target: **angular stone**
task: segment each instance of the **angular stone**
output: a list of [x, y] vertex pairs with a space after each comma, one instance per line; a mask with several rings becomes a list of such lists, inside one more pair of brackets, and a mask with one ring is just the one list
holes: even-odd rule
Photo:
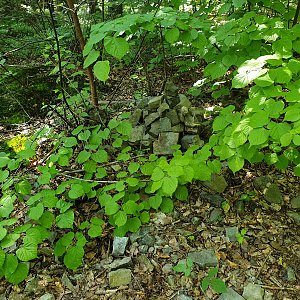
[[67, 273], [63, 273], [63, 275], [61, 279], [61, 282], [63, 285], [64, 286], [70, 290], [70, 291], [75, 292], [76, 292], [76, 288], [71, 281], [68, 276]]
[[296, 282], [297, 280], [295, 272], [293, 268], [289, 267], [287, 267], [287, 280], [291, 282]]
[[38, 300], [55, 300], [55, 296], [53, 294], [49, 293], [45, 293], [45, 294], [41, 296]]
[[214, 174], [211, 175], [211, 181], [204, 181], [203, 184], [210, 189], [218, 193], [223, 193], [227, 187], [228, 185], [224, 177], [225, 176], [219, 175], [214, 173]]
[[131, 281], [131, 270], [122, 268], [123, 269], [117, 269], [119, 270], [109, 272], [108, 276], [109, 280], [109, 283], [110, 287], [118, 287], [124, 285], [128, 285]]
[[165, 99], [168, 104], [170, 108], [175, 108], [177, 104], [178, 105], [180, 101], [180, 100], [178, 96], [165, 96]]
[[185, 123], [185, 120], [188, 114], [188, 108], [184, 107], [181, 107], [181, 108], [177, 110], [180, 121], [181, 122]]
[[129, 238], [127, 237], [115, 237], [113, 241], [113, 246], [112, 255], [116, 257], [124, 255], [125, 251], [128, 241]]
[[180, 123], [180, 120], [177, 112], [174, 108], [173, 110], [171, 110], [166, 113], [166, 117], [169, 119], [170, 119], [172, 126], [174, 126]]
[[202, 146], [204, 143], [205, 142], [200, 139], [199, 135], [185, 135], [181, 140], [181, 144], [184, 150], [186, 150], [190, 147], [195, 145]]
[[36, 278], [31, 279], [26, 285], [24, 291], [26, 294], [30, 295], [36, 293], [39, 288], [39, 283], [38, 285], [39, 279], [35, 277]]
[[140, 264], [145, 266], [148, 271], [151, 272], [154, 270], [154, 266], [153, 265], [149, 259], [145, 254], [139, 255], [137, 259]]
[[153, 146], [153, 152], [154, 154], [165, 155], [171, 154], [175, 151], [172, 149], [171, 148], [172, 146], [178, 144], [179, 137], [179, 133], [169, 132], [164, 132], [159, 134], [158, 140], [154, 141]]
[[214, 267], [218, 265], [218, 260], [214, 251], [215, 250], [208, 249], [203, 250], [198, 252], [192, 252], [188, 254], [188, 256], [193, 262], [198, 264], [201, 268], [212, 267]]
[[245, 287], [244, 288], [242, 296], [247, 300], [263, 300], [264, 296], [264, 291], [262, 287], [258, 285], [250, 283]]
[[124, 268], [128, 267], [132, 265], [132, 261], [131, 257], [125, 257], [122, 259], [117, 259], [112, 262], [112, 263], [104, 265], [103, 268], [108, 269], [114, 270], [117, 269]]
[[149, 131], [149, 134], [155, 137], [157, 137], [159, 135], [160, 131], [160, 120], [158, 120], [151, 124], [151, 127]]
[[184, 125], [182, 124], [178, 124], [176, 125], [171, 127], [171, 131], [174, 132], [178, 132], [179, 133], [184, 131]]
[[224, 198], [217, 194], [211, 194], [203, 193], [200, 195], [202, 199], [207, 200], [212, 206], [217, 207], [221, 207], [223, 202], [226, 201]]
[[268, 184], [272, 182], [272, 180], [270, 176], [262, 176], [254, 178], [253, 183], [254, 187], [259, 191], [263, 192], [265, 188], [266, 188]]
[[160, 120], [160, 132], [167, 132], [171, 130], [171, 123], [170, 119], [169, 119], [166, 117], [162, 118]]
[[209, 221], [212, 223], [220, 221], [223, 217], [223, 210], [222, 210], [219, 208], [214, 208], [211, 212], [209, 217]]
[[151, 135], [147, 134], [145, 134], [142, 139], [142, 145], [148, 147], [153, 143], [154, 139]]
[[163, 96], [161, 95], [159, 96], [157, 96], [150, 99], [148, 103], [147, 108], [150, 110], [157, 110], [160, 106], [163, 99]]
[[142, 109], [146, 108], [146, 105], [147, 107], [149, 100], [153, 97], [145, 97], [143, 98], [138, 100], [137, 98], [136, 103], [137, 108], [141, 108]]
[[278, 186], [274, 183], [269, 186], [268, 186], [266, 190], [265, 189], [264, 198], [265, 198], [267, 202], [275, 204], [281, 204], [283, 200], [283, 198]]
[[171, 81], [167, 81], [164, 88], [164, 94], [165, 96], [174, 97], [178, 96], [178, 90], [179, 88]]
[[244, 298], [231, 288], [228, 288], [226, 292], [221, 295], [217, 300], [245, 300], [245, 298]]
[[174, 299], [177, 300], [193, 300], [191, 297], [187, 296], [184, 294], [180, 294]]
[[198, 131], [199, 127], [191, 127], [185, 126], [185, 132], [189, 134], [198, 134]]
[[292, 208], [298, 209], [299, 207], [300, 209], [300, 195], [296, 197], [291, 200], [291, 204]]
[[187, 95], [181, 94], [178, 95], [179, 99], [179, 103], [176, 105], [176, 109], [177, 108], [185, 107], [189, 109], [190, 107], [191, 109], [191, 102], [189, 100], [186, 96]]
[[227, 227], [225, 228], [226, 236], [229, 240], [229, 241], [233, 242], [237, 241], [237, 234], [239, 234], [239, 231], [237, 227]]
[[143, 139], [145, 130], [145, 126], [144, 125], [140, 125], [140, 126], [133, 127], [131, 133], [129, 140], [129, 141], [134, 143], [135, 142], [139, 141]]
[[159, 118], [160, 116], [158, 112], [153, 112], [155, 113], [150, 113], [147, 117], [146, 116], [144, 120], [145, 126], [148, 126]]
[[162, 113], [169, 109], [169, 105], [165, 102], [163, 102], [159, 107], [157, 110], [157, 111], [161, 116], [162, 114]]
[[142, 116], [142, 111], [143, 113], [142, 109], [137, 108], [131, 115], [129, 121], [132, 125], [133, 127], [136, 126], [139, 122]]

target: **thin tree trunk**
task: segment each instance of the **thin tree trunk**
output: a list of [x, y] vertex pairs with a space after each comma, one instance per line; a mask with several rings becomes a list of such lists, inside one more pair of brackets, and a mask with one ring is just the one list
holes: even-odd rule
[[298, 0], [297, 8], [296, 11], [293, 22], [293, 26], [297, 24], [299, 16], [300, 8], [300, 0]]
[[[74, 6], [74, 1], [72, 0], [66, 0], [71, 13], [76, 33], [76, 35], [80, 45], [81, 51], [83, 51], [85, 44], [85, 40], [83, 36], [77, 13]], [[91, 91], [91, 101], [94, 106], [98, 106], [98, 102], [96, 86], [94, 75], [92, 70], [92, 66], [87, 67], [87, 74]]]

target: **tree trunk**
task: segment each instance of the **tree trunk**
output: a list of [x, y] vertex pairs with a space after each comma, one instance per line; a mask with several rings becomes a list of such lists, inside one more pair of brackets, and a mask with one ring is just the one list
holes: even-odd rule
[[[77, 38], [79, 41], [81, 51], [83, 51], [85, 44], [85, 40], [83, 36], [77, 13], [74, 6], [74, 1], [72, 0], [66, 0], [71, 13], [71, 14], [75, 29]], [[92, 66], [87, 67], [87, 74], [91, 91], [91, 101], [94, 106], [98, 106], [98, 102], [96, 86], [94, 75], [92, 70]]]

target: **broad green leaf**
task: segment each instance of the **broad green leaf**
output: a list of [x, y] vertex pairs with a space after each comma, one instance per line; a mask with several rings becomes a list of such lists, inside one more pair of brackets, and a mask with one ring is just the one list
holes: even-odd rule
[[7, 277], [15, 272], [18, 266], [18, 261], [17, 257], [13, 254], [6, 254], [5, 260], [3, 265], [3, 269], [5, 277], [7, 278]]
[[291, 81], [292, 77], [293, 74], [292, 74], [291, 70], [286, 67], [280, 67], [278, 68], [269, 70], [269, 74], [271, 79], [275, 81], [274, 82], [282, 84], [285, 84]]
[[141, 217], [139, 217], [142, 223], [148, 223], [150, 219], [150, 216], [148, 212], [147, 211], [143, 211], [140, 216]]
[[7, 234], [3, 239], [0, 244], [1, 248], [4, 249], [12, 246], [15, 245], [16, 241], [19, 239], [20, 235], [21, 234], [10, 233], [12, 234]]
[[5, 260], [6, 254], [1, 248], [0, 251], [0, 269], [1, 269], [3, 265]]
[[239, 8], [243, 6], [247, 1], [248, 0], [233, 0], [232, 2], [234, 7], [237, 8]]
[[117, 59], [121, 59], [129, 50], [129, 45], [128, 43], [124, 38], [107, 36], [104, 40], [104, 46], [106, 51], [111, 55], [117, 58]]
[[293, 170], [295, 175], [298, 176], [300, 176], [300, 164], [296, 165], [298, 166], [295, 166]]
[[100, 52], [93, 49], [89, 52], [89, 53], [85, 60], [84, 59], [84, 63], [83, 68], [86, 68], [96, 61], [100, 54]]
[[73, 228], [74, 217], [74, 213], [73, 210], [68, 210], [68, 211], [64, 213], [57, 216], [56, 219], [56, 223], [59, 228]]
[[8, 177], [9, 175], [9, 171], [7, 170], [0, 170], [0, 183], [4, 182]]
[[106, 82], [109, 77], [110, 69], [110, 65], [109, 61], [105, 60], [107, 61], [99, 61], [94, 65], [93, 69], [94, 73], [98, 80], [105, 82]]
[[85, 195], [85, 192], [83, 187], [82, 184], [72, 184], [71, 187], [70, 191], [68, 192], [68, 196], [72, 199], [76, 199], [81, 197]]
[[137, 211], [139, 209], [139, 205], [132, 200], [130, 200], [126, 202], [122, 205], [122, 208], [126, 214], [132, 214], [134, 215]]
[[224, 129], [229, 125], [229, 122], [227, 121], [226, 116], [219, 116], [215, 118], [213, 122], [213, 130], [214, 132], [223, 130]]
[[102, 226], [98, 224], [99, 225], [93, 224], [92, 223], [88, 231], [88, 235], [93, 238], [97, 237], [102, 235]]
[[6, 278], [8, 281], [9, 282], [16, 285], [20, 283], [27, 278], [27, 277], [29, 273], [29, 264], [27, 263], [19, 263], [14, 273], [7, 276]]
[[273, 85], [274, 81], [274, 80], [271, 79], [268, 73], [266, 73], [266, 74], [255, 79], [254, 82], [255, 84], [261, 87], [265, 87]]
[[16, 192], [17, 190], [17, 193], [24, 195], [30, 195], [30, 194], [32, 187], [28, 180], [24, 180], [20, 182], [15, 186]]
[[1, 226], [0, 227], [0, 242], [7, 234], [7, 229]]
[[153, 171], [151, 178], [151, 180], [155, 181], [159, 181], [163, 179], [165, 177], [165, 173], [163, 171], [160, 167], [156, 167]]
[[283, 38], [278, 40], [273, 43], [272, 44], [272, 48], [277, 55], [278, 53], [281, 57], [285, 58], [288, 58], [292, 56], [292, 41], [288, 38]]
[[47, 228], [51, 228], [53, 224], [55, 218], [52, 212], [49, 211], [45, 211], [39, 219], [39, 223], [44, 227]]
[[174, 203], [173, 203], [172, 199], [168, 198], [163, 198], [162, 205], [161, 203], [160, 210], [165, 213], [169, 213], [173, 211], [174, 207]]
[[244, 88], [254, 80], [259, 77], [263, 75], [267, 72], [267, 69], [256, 69], [254, 68], [252, 69], [242, 73], [239, 73], [233, 78], [232, 83], [232, 87], [235, 88]]
[[133, 187], [138, 185], [139, 184], [139, 180], [137, 178], [131, 177], [129, 177], [126, 179], [126, 183], [129, 184], [127, 185]]
[[263, 144], [268, 140], [269, 134], [268, 130], [267, 130], [264, 128], [259, 128], [257, 129], [253, 129], [250, 133], [248, 138], [251, 146], [255, 145], [259, 145]]
[[176, 190], [178, 185], [178, 181], [176, 177], [165, 177], [163, 178], [162, 189], [163, 193], [167, 196], [172, 196], [172, 195]]
[[100, 163], [107, 162], [108, 160], [108, 155], [106, 151], [102, 149], [99, 149], [97, 152], [93, 153], [91, 157], [95, 162]]
[[112, 215], [118, 212], [119, 208], [119, 205], [116, 203], [112, 201], [111, 202], [107, 202], [105, 205], [105, 214], [110, 215]]
[[97, 173], [95, 174], [96, 178], [101, 179], [107, 176], [107, 173], [105, 168], [101, 167], [102, 168], [97, 168]]
[[237, 156], [234, 156], [228, 159], [228, 165], [232, 172], [235, 173], [243, 168], [244, 164], [244, 159], [236, 155]]
[[299, 120], [300, 120], [300, 109], [291, 108], [285, 113], [285, 117], [284, 120], [287, 121], [295, 122]]
[[300, 144], [300, 135], [295, 135], [293, 138], [293, 143], [297, 146], [299, 146]]
[[68, 269], [74, 270], [78, 268], [81, 265], [84, 254], [84, 248], [79, 246], [73, 246], [75, 247], [70, 247], [64, 257], [64, 263]]
[[88, 130], [83, 130], [85, 131], [81, 131], [78, 135], [78, 139], [82, 141], [87, 141], [91, 135], [91, 132]]
[[122, 121], [116, 128], [117, 132], [118, 132], [123, 135], [127, 135], [129, 136], [131, 134], [132, 126], [129, 122], [125, 121]]
[[64, 147], [70, 148], [68, 147], [75, 147], [73, 146], [77, 145], [77, 139], [74, 137], [67, 137], [66, 139], [65, 137], [64, 143]]
[[134, 218], [128, 219], [126, 223], [126, 226], [130, 232], [137, 232], [141, 226], [141, 222], [139, 218], [135, 217]]
[[29, 210], [29, 215], [28, 213], [29, 218], [33, 219], [31, 220], [37, 220], [35, 221], [39, 220], [39, 219], [42, 215], [44, 211], [44, 207], [42, 203], [38, 203], [35, 207], [31, 207]]
[[125, 225], [127, 221], [127, 214], [123, 211], [118, 211], [115, 216], [115, 224], [119, 227]]
[[263, 126], [267, 125], [269, 121], [269, 117], [267, 112], [263, 111], [259, 111], [250, 116], [249, 126], [251, 126], [253, 128], [263, 127]]
[[293, 41], [293, 50], [297, 52], [299, 55], [300, 53], [300, 40], [299, 39], [295, 41]]
[[162, 202], [162, 197], [160, 195], [156, 194], [156, 195], [149, 198], [148, 201], [149, 204], [152, 208], [157, 209], [159, 208]]
[[88, 160], [89, 159], [91, 154], [89, 154], [91, 153], [85, 150], [84, 150], [80, 152], [77, 157], [77, 162], [80, 164]]
[[173, 27], [175, 28], [167, 29], [165, 32], [165, 38], [168, 43], [172, 44], [176, 42], [178, 40], [180, 33], [179, 29], [177, 27]]
[[175, 196], [178, 200], [185, 201], [188, 199], [188, 190], [186, 186], [180, 186], [176, 189]]
[[220, 279], [218, 278], [212, 278], [210, 281], [210, 286], [218, 293], [225, 293], [227, 290], [226, 284]]
[[0, 157], [0, 168], [2, 168], [8, 165], [8, 164], [10, 160], [10, 158], [6, 156], [2, 156], [4, 157]]
[[128, 171], [132, 174], [136, 172], [137, 172], [140, 167], [140, 164], [135, 162], [131, 162], [133, 163], [130, 163], [128, 167]]
[[29, 261], [34, 259], [37, 258], [37, 245], [33, 243], [26, 243], [26, 244], [20, 247], [16, 252], [16, 254], [19, 260], [24, 261]]
[[280, 137], [280, 141], [282, 146], [284, 147], [289, 146], [292, 140], [292, 136], [289, 132], [285, 134]]

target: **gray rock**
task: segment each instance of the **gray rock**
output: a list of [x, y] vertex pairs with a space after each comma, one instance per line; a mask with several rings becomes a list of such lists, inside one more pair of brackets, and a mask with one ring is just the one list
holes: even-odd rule
[[155, 244], [156, 239], [152, 235], [148, 234], [146, 235], [145, 235], [139, 239], [139, 244], [142, 245], [146, 245], [150, 247], [154, 246]]
[[129, 139], [130, 142], [134, 142], [141, 141], [144, 137], [145, 127], [144, 125], [140, 125], [140, 126], [133, 127], [131, 133], [131, 135]]
[[165, 264], [162, 268], [162, 272], [165, 274], [169, 274], [174, 273], [173, 266], [172, 264]]
[[186, 150], [190, 147], [195, 145], [202, 146], [204, 143], [205, 142], [200, 139], [199, 135], [185, 135], [181, 140], [181, 144], [184, 150]]
[[109, 283], [110, 287], [117, 287], [130, 284], [131, 280], [131, 270], [122, 268], [123, 269], [117, 269], [119, 270], [109, 272], [108, 275]]
[[300, 195], [296, 197], [291, 200], [291, 206], [296, 209], [300, 208]]
[[172, 149], [171, 148], [172, 146], [178, 144], [179, 137], [179, 133], [169, 132], [164, 132], [159, 135], [158, 140], [156, 140], [153, 144], [153, 153], [155, 154], [166, 155], [171, 154], [175, 151]]
[[142, 144], [143, 145], [147, 147], [151, 145], [154, 140], [154, 139], [151, 135], [147, 134], [146, 133], [143, 137], [141, 142]]
[[233, 242], [237, 241], [237, 234], [239, 234], [239, 232], [238, 227], [227, 227], [225, 228], [226, 236], [229, 240], [229, 241]]
[[281, 204], [283, 200], [283, 198], [278, 186], [274, 183], [270, 185], [266, 188], [264, 195], [264, 199], [265, 198], [267, 202], [275, 204]]
[[137, 109], [138, 108], [139, 108], [143, 109], [147, 106], [149, 101], [152, 97], [145, 97], [139, 100], [136, 100]]
[[26, 285], [24, 291], [26, 294], [30, 295], [36, 293], [36, 292], [39, 288], [39, 284], [38, 283], [39, 279], [35, 277], [36, 278], [31, 279]]
[[144, 254], [148, 253], [149, 246], [145, 245], [140, 245], [138, 248], [140, 253]]
[[66, 273], [64, 273], [61, 279], [61, 282], [63, 285], [64, 286], [70, 290], [70, 291], [75, 292], [76, 292], [76, 287], [74, 286]]
[[132, 261], [131, 257], [125, 257], [122, 259], [117, 259], [112, 262], [112, 263], [104, 265], [103, 267], [106, 269], [110, 269], [113, 270], [117, 269], [124, 268], [128, 267], [132, 265]]
[[128, 241], [129, 238], [127, 237], [115, 237], [113, 241], [113, 246], [112, 255], [116, 257], [124, 255], [125, 251]]
[[149, 134], [155, 137], [157, 137], [161, 131], [160, 128], [160, 120], [158, 120], [151, 124], [151, 127], [149, 131]]
[[142, 109], [137, 108], [132, 114], [129, 120], [132, 125], [132, 126], [136, 126], [139, 122], [142, 116]]
[[217, 207], [221, 207], [223, 202], [226, 201], [224, 198], [217, 194], [211, 194], [203, 193], [200, 195], [202, 199], [207, 200], [212, 206]]
[[178, 124], [176, 125], [171, 127], [171, 131], [174, 132], [178, 132], [179, 133], [184, 131], [184, 125], [182, 124]]
[[191, 102], [189, 100], [186, 96], [187, 95], [181, 94], [178, 95], [179, 99], [179, 103], [176, 106], [176, 110], [177, 108], [186, 107], [187, 109], [191, 108]]
[[185, 126], [185, 129], [186, 133], [193, 134], [198, 134], [198, 127], [196, 126], [197, 127], [193, 127]]
[[160, 120], [160, 132], [167, 132], [171, 130], [171, 123], [170, 119], [169, 119], [166, 117], [162, 118]]
[[184, 294], [180, 294], [174, 299], [179, 300], [193, 300], [191, 297], [187, 296]]
[[290, 282], [295, 282], [297, 280], [294, 269], [289, 266], [288, 268], [287, 266], [287, 280]]
[[228, 288], [226, 292], [221, 295], [217, 300], [245, 300], [244, 298], [231, 288]]
[[145, 117], [144, 122], [145, 126], [148, 126], [159, 118], [160, 116], [158, 112], [153, 112], [155, 113], [150, 113], [149, 115]]
[[166, 96], [173, 97], [177, 97], [178, 95], [178, 90], [179, 88], [171, 81], [167, 81], [164, 88], [164, 95]]
[[173, 110], [171, 110], [166, 113], [166, 117], [169, 119], [170, 119], [172, 126], [174, 126], [180, 123], [180, 120], [177, 112], [174, 108]]
[[254, 187], [259, 191], [263, 192], [266, 187], [272, 182], [272, 178], [269, 176], [262, 176], [254, 178], [253, 183]]
[[247, 300], [263, 300], [264, 295], [264, 291], [262, 287], [258, 285], [250, 283], [245, 287], [244, 288], [242, 296]]
[[142, 265], [150, 272], [152, 272], [154, 270], [154, 266], [153, 265], [149, 259], [145, 254], [141, 254], [143, 255], [138, 256], [138, 259], [137, 257], [138, 262]]
[[199, 126], [199, 125], [196, 120], [194, 116], [190, 114], [186, 114], [184, 117], [184, 121], [183, 121], [185, 125], [185, 126], [190, 127], [194, 127]]
[[219, 208], [214, 208], [211, 212], [209, 217], [209, 221], [212, 223], [217, 222], [223, 219], [223, 210]]
[[201, 268], [212, 267], [214, 267], [218, 265], [218, 260], [215, 254], [214, 250], [208, 249], [203, 250], [198, 252], [192, 252], [188, 254], [188, 256], [193, 262], [198, 264]]
[[164, 114], [162, 113], [166, 111], [169, 109], [169, 105], [165, 102], [163, 102], [159, 107], [157, 110], [157, 111], [160, 115]]
[[224, 176], [216, 174], [212, 174], [211, 179], [211, 181], [204, 181], [203, 184], [210, 189], [218, 193], [223, 193], [227, 187], [228, 185], [224, 177]]
[[157, 110], [160, 106], [163, 99], [163, 96], [161, 95], [159, 96], [157, 96], [150, 99], [148, 103], [147, 108], [150, 110]]
[[149, 229], [147, 227], [143, 227], [143, 228], [136, 232], [131, 234], [130, 237], [130, 242], [132, 243], [137, 242], [141, 245], [145, 245], [152, 246], [155, 244], [155, 237], [153, 237], [150, 233]]
[[49, 293], [46, 293], [40, 297], [39, 300], [55, 300], [55, 296], [53, 294]]
[[300, 225], [300, 213], [294, 212], [289, 211], [288, 213], [287, 211], [287, 215], [291, 218], [298, 224]]
[[169, 286], [173, 289], [175, 289], [176, 285], [175, 280], [175, 276], [173, 275], [168, 275], [167, 278], [167, 280], [166, 280]]

